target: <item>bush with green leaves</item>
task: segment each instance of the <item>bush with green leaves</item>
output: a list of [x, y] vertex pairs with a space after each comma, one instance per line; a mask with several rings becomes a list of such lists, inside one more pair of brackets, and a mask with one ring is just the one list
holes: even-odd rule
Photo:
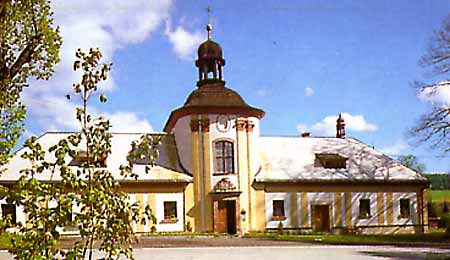
[[[82, 106], [76, 110], [76, 117], [81, 126], [81, 131], [70, 135], [45, 151], [34, 136], [26, 142], [23, 157], [31, 162], [31, 167], [21, 170], [21, 175], [17, 184], [9, 188], [1, 188], [0, 193], [9, 202], [22, 207], [27, 218], [25, 223], [8, 223], [9, 226], [14, 226], [17, 233], [11, 240], [13, 246], [9, 252], [19, 259], [93, 259], [94, 244], [100, 255], [105, 259], [132, 258], [132, 245], [136, 238], [132, 228], [134, 221], [144, 224], [148, 221], [154, 222], [155, 220], [149, 207], [144, 208], [137, 203], [130, 203], [128, 194], [122, 190], [120, 181], [102, 165], [102, 161], [111, 153], [111, 137], [109, 121], [101, 117], [93, 118], [88, 111], [88, 101], [96, 95], [98, 83], [107, 79], [111, 64], [100, 64], [101, 52], [97, 49], [90, 49], [88, 53], [77, 50], [74, 70], [82, 70], [82, 81], [74, 85], [74, 94], [67, 97], [81, 96]], [[119, 170], [122, 179], [138, 178], [133, 171], [133, 165], [137, 160], [148, 159], [147, 172], [154, 163], [158, 155], [159, 139], [146, 134], [137, 141], [131, 143], [130, 151], [127, 156], [128, 164], [120, 166]], [[71, 248], [62, 249], [57, 245], [63, 228], [73, 226], [79, 233], [81, 239], [75, 242]], [[86, 159], [77, 167], [69, 166], [69, 162], [78, 158], [82, 151]], [[46, 173], [51, 178], [44, 181], [41, 176]], [[100, 94], [100, 102], [105, 103], [107, 98]]]

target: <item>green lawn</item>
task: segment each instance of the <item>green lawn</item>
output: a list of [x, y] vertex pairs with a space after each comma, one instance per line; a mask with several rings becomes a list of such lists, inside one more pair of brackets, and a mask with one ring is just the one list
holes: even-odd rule
[[443, 202], [445, 201], [450, 202], [450, 190], [430, 190], [430, 195], [433, 202]]
[[250, 233], [245, 236], [247, 237], [264, 238], [277, 240], [294, 241], [312, 243], [335, 244], [360, 245], [389, 245], [393, 244], [400, 245], [415, 245], [429, 243], [440, 243], [436, 246], [448, 245], [450, 248], [450, 238], [445, 236], [444, 230], [439, 231], [426, 234], [401, 234], [379, 235], [345, 235], [323, 234], [300, 235], [292, 234], [286, 234], [280, 235], [277, 233]]
[[0, 249], [7, 249], [11, 247], [10, 238], [10, 234], [5, 233], [5, 234], [0, 235]]

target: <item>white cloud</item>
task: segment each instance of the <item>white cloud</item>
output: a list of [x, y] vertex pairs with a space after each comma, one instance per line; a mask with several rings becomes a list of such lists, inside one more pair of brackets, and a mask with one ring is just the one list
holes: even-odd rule
[[313, 96], [314, 94], [314, 89], [310, 87], [306, 87], [304, 90], [304, 95], [307, 97]]
[[410, 147], [407, 143], [402, 140], [399, 141], [399, 142], [389, 145], [382, 147], [378, 150], [381, 152], [388, 155], [393, 156], [401, 155], [402, 154], [409, 149], [410, 149]]
[[[40, 115], [36, 120], [40, 125], [45, 126], [47, 131], [76, 131], [80, 129], [80, 124], [75, 117], [75, 113], [76, 105], [68, 100], [53, 96], [43, 96], [39, 99], [30, 99], [25, 94], [25, 97], [28, 101], [29, 107], [35, 108], [34, 113], [39, 113]], [[102, 116], [107, 119], [109, 119], [112, 126], [111, 131], [116, 132], [154, 132], [148, 120], [141, 118], [132, 112], [121, 111], [117, 111], [109, 113], [100, 111], [94, 107], [89, 107], [89, 113], [94, 117]]]
[[418, 98], [424, 101], [432, 103], [434, 105], [450, 105], [450, 81], [445, 81], [434, 85], [434, 89], [433, 87], [424, 89], [424, 90], [418, 92], [417, 94]]
[[116, 132], [124, 132], [131, 133], [136, 132], [145, 133], [154, 132], [150, 124], [147, 120], [140, 118], [134, 113], [128, 112], [117, 112], [110, 114], [104, 114], [105, 117], [109, 119], [112, 126], [111, 131]]
[[[316, 123], [311, 126], [307, 126], [302, 124], [297, 125], [297, 129], [302, 132], [311, 131], [313, 135], [317, 135], [334, 136], [336, 133], [336, 125], [337, 115], [330, 115], [323, 118], [320, 122]], [[373, 132], [377, 130], [377, 125], [370, 123], [365, 119], [363, 115], [352, 115], [348, 113], [342, 113], [342, 117], [344, 118], [347, 132], [349, 131], [360, 132]]]
[[[22, 99], [27, 106], [29, 120], [35, 121], [45, 130], [74, 130], [79, 128], [74, 116], [75, 110], [75, 104], [65, 99], [65, 94], [72, 92], [72, 84], [79, 81], [81, 74], [73, 72], [72, 66], [77, 48], [86, 51], [90, 48], [99, 48], [102, 52], [104, 62], [110, 62], [113, 58], [115, 51], [130, 44], [141, 42], [149, 37], [163, 22], [169, 18], [169, 14], [172, 4], [172, 0], [161, 0], [157, 1], [143, 0], [124, 1], [120, 0], [96, 1], [87, 0], [69, 1], [57, 0], [51, 2], [54, 12], [55, 24], [59, 25], [63, 41], [60, 52], [61, 61], [55, 68], [55, 75], [48, 81], [31, 81], [31, 87], [24, 90]], [[141, 127], [135, 129], [140, 131], [152, 129], [150, 125], [146, 120], [141, 119], [132, 113], [119, 111], [108, 113], [115, 118], [117, 128], [131, 130], [120, 125], [125, 122], [130, 125], [137, 125]], [[114, 80], [111, 76], [99, 86], [99, 91], [111, 91], [116, 88]], [[133, 124], [128, 120], [137, 120]], [[96, 114], [102, 114], [98, 110]]]
[[181, 59], [189, 60], [194, 58], [195, 53], [196, 49], [200, 43], [204, 41], [205, 39], [204, 35], [200, 32], [196, 31], [191, 33], [184, 28], [179, 26], [174, 30], [171, 29], [171, 24], [169, 20], [166, 24], [166, 29], [165, 33], [173, 47], [174, 51], [178, 56]]

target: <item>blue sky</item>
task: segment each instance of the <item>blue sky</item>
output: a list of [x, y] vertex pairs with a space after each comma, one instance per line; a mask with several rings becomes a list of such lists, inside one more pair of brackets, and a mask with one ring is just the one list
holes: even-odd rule
[[[107, 105], [92, 104], [93, 113], [111, 118], [115, 131], [161, 131], [171, 111], [183, 104], [190, 92], [196, 88], [197, 73], [194, 63], [197, 46], [206, 39], [205, 26], [207, 22], [206, 6], [211, 5], [212, 13], [213, 39], [221, 44], [226, 62], [224, 73], [227, 86], [238, 91], [248, 103], [267, 112], [261, 123], [261, 135], [298, 135], [302, 131], [309, 131], [318, 136], [333, 135], [336, 114], [343, 113], [348, 126], [346, 133], [394, 157], [403, 154], [415, 154], [426, 166], [428, 172], [450, 171], [450, 156], [411, 141], [407, 132], [430, 107], [430, 99], [419, 97], [410, 83], [423, 79], [425, 70], [418, 65], [418, 60], [425, 51], [433, 30], [439, 29], [450, 8], [450, 1], [281, 1], [277, 0], [257, 1], [155, 1], [145, 0], [121, 1], [95, 1], [81, 0], [74, 3], [58, 0], [53, 2], [56, 24], [60, 25], [64, 42], [61, 52], [61, 61], [52, 80], [45, 82], [33, 82], [25, 92], [23, 99], [28, 108], [28, 117], [26, 123], [27, 135], [39, 135], [46, 131], [65, 131], [76, 130], [73, 113], [75, 102], [63, 99], [79, 76], [70, 70], [76, 48], [101, 47], [106, 60], [114, 63], [110, 79], [100, 88], [109, 98]], [[440, 99], [450, 102], [450, 92], [440, 92]]]

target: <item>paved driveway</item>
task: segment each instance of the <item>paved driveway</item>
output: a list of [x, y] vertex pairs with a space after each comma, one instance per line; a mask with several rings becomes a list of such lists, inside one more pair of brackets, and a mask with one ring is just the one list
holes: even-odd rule
[[[170, 259], [201, 260], [237, 260], [241, 259], [262, 260], [311, 259], [315, 260], [330, 259], [344, 260], [367, 259], [392, 259], [407, 260], [430, 259], [439, 259], [450, 258], [450, 251], [446, 249], [418, 248], [382, 247], [378, 246], [315, 246], [264, 247], [227, 247], [183, 248], [139, 248], [135, 249], [135, 256], [136, 260], [166, 260]], [[13, 258], [5, 252], [0, 252], [0, 259], [8, 260]]]

